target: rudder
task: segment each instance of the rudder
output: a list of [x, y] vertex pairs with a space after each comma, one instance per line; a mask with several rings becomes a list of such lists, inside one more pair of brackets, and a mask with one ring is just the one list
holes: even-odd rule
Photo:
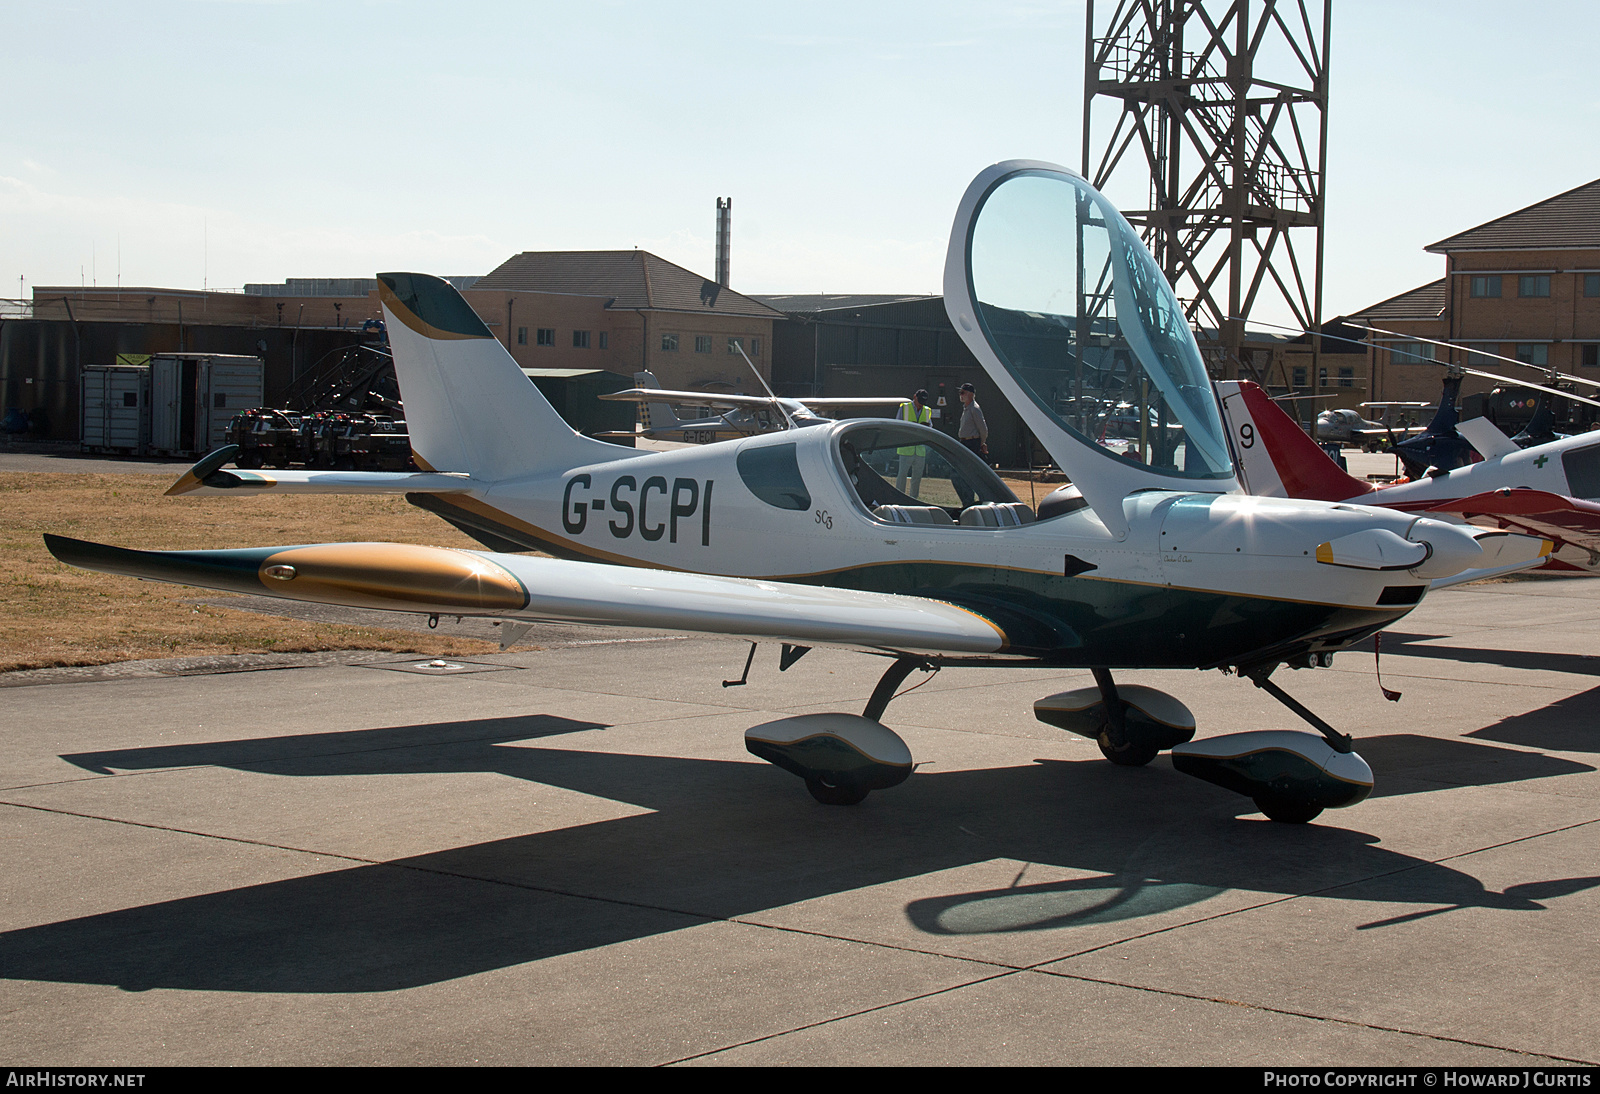
[[1217, 386], [1225, 420], [1238, 457], [1241, 485], [1253, 495], [1343, 502], [1375, 491], [1373, 485], [1348, 475], [1253, 381], [1220, 381]]

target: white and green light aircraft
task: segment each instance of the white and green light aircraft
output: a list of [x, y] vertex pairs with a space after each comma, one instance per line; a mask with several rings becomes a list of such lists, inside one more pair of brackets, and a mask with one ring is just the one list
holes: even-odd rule
[[[1092, 669], [1097, 686], [1040, 699], [1034, 710], [1043, 721], [1094, 738], [1111, 762], [1138, 766], [1170, 748], [1176, 768], [1249, 796], [1271, 818], [1297, 822], [1366, 797], [1373, 775], [1347, 738], [1298, 704], [1268, 678], [1279, 665], [1315, 666], [1409, 613], [1435, 582], [1540, 561], [1548, 541], [1362, 505], [1243, 494], [1216, 396], [1178, 302], [1136, 234], [1111, 204], [1071, 170], [1016, 160], [986, 168], [972, 183], [955, 216], [945, 274], [945, 304], [953, 324], [990, 377], [1073, 482], [1030, 509], [974, 454], [930, 427], [863, 418], [662, 453], [638, 451], [583, 438], [565, 424], [450, 284], [421, 274], [380, 274], [380, 289], [419, 474], [228, 471], [226, 449], [196, 464], [171, 493], [397, 492], [479, 538], [485, 553], [391, 544], [327, 544], [210, 551], [135, 551], [49, 536], [56, 557], [78, 566], [185, 584], [359, 607], [716, 633], [786, 643], [785, 662], [818, 644], [885, 656], [890, 662], [864, 713], [802, 715], [750, 728], [748, 749], [801, 777], [817, 800], [846, 805], [911, 775], [911, 752], [882, 720], [896, 689], [912, 671], [945, 665], [1066, 666]], [[1115, 683], [1113, 671], [1147, 668], [1231, 669], [1279, 698], [1320, 731], [1234, 733], [1194, 740], [1195, 719], [1178, 699], [1147, 687]], [[1125, 403], [1139, 409], [1135, 443], [1103, 447], [1077, 409]], [[895, 489], [897, 463], [905, 450], [926, 450], [919, 498]], [[534, 547], [558, 558], [510, 553]]]

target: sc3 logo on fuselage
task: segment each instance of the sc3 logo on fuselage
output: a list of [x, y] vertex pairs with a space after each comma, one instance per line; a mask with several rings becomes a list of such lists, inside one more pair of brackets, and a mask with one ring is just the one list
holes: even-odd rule
[[568, 479], [564, 490], [562, 520], [565, 531], [573, 536], [585, 532], [591, 514], [613, 513], [606, 525], [614, 538], [625, 539], [637, 533], [648, 542], [660, 541], [665, 535], [670, 543], [679, 542], [680, 520], [688, 525], [685, 535], [692, 535], [693, 524], [690, 519], [698, 513], [701, 546], [709, 546], [713, 480], [700, 481], [692, 478], [674, 478], [671, 483], [663, 476], [649, 476], [640, 483], [633, 475], [622, 475], [612, 481], [608, 494], [593, 495], [592, 475], [583, 472]]

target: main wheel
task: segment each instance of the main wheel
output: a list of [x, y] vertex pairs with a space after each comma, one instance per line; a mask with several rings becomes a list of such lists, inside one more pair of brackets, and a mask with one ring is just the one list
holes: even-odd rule
[[1158, 747], [1130, 742], [1118, 748], [1111, 744], [1107, 733], [1102, 732], [1097, 739], [1100, 750], [1105, 758], [1117, 765], [1134, 767], [1147, 765], [1161, 752]]
[[1284, 823], [1303, 824], [1312, 820], [1322, 812], [1322, 807], [1275, 796], [1262, 795], [1252, 798], [1258, 809], [1271, 820]]
[[809, 778], [805, 780], [807, 789], [816, 800], [823, 804], [847, 806], [857, 804], [866, 798], [869, 792], [867, 789], [832, 785], [818, 778]]

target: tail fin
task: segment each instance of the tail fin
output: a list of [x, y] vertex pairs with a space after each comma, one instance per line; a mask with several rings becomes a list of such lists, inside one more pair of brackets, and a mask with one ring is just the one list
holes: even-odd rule
[[429, 470], [469, 473], [481, 480], [494, 481], [536, 472], [624, 457], [632, 451], [581, 436], [561, 418], [456, 290], [444, 280], [416, 273], [379, 273], [379, 290], [413, 450], [418, 465]]
[[[643, 426], [646, 432], [652, 431], [671, 430], [681, 428], [683, 424], [670, 403], [662, 402], [646, 402], [641, 405], [643, 413]], [[651, 371], [646, 370], [634, 373], [635, 384], [640, 388], [662, 390], [661, 384]]]
[[1349, 500], [1373, 492], [1373, 485], [1348, 475], [1255, 383], [1248, 381], [1222, 381], [1217, 384], [1225, 419], [1239, 459], [1239, 477], [1248, 494], [1330, 501]]

